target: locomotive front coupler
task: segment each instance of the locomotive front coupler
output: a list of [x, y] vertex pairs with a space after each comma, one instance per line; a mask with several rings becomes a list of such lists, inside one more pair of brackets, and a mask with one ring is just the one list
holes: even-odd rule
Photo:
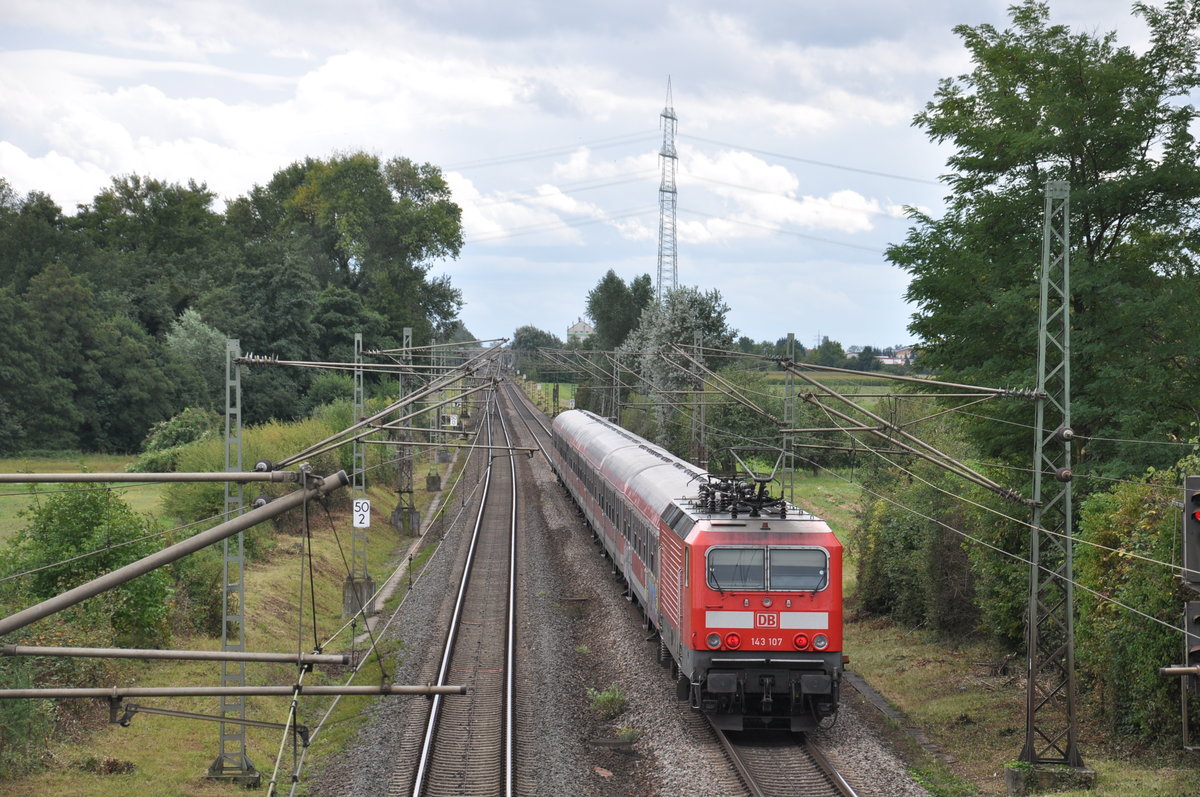
[[773, 700], [772, 693], [775, 679], [773, 675], [765, 675], [760, 677], [760, 684], [763, 690], [763, 696], [761, 702], [762, 709], [764, 714], [770, 714], [773, 706]]

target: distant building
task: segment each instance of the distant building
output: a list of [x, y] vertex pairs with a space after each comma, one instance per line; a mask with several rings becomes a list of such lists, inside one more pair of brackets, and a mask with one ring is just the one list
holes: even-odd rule
[[915, 358], [916, 352], [915, 348], [911, 346], [895, 348], [893, 356], [878, 356], [877, 359], [884, 365], [908, 366], [912, 364]]
[[577, 342], [581, 342], [585, 341], [592, 336], [595, 332], [594, 328], [586, 322], [579, 319], [576, 323], [567, 328], [567, 343]]

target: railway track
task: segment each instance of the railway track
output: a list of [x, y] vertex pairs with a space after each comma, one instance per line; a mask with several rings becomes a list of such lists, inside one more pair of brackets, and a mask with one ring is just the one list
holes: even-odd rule
[[466, 683], [469, 687], [468, 695], [452, 701], [430, 700], [415, 771], [403, 773], [389, 785], [389, 795], [509, 795], [513, 794], [515, 610], [517, 480], [508, 431], [493, 402], [488, 417], [488, 437], [491, 448], [481, 499], [435, 682]]
[[[856, 792], [815, 746], [802, 737], [790, 734], [768, 733], [741, 733], [731, 736], [705, 722], [712, 731], [724, 754], [734, 768], [749, 794], [758, 797], [802, 795], [814, 797], [856, 797]], [[545, 453], [551, 437], [550, 430], [529, 408], [523, 396], [515, 396], [516, 388], [508, 384], [508, 388], [515, 404], [521, 407], [520, 417]]]
[[729, 734], [710, 725], [713, 732], [752, 797], [788, 797], [796, 795], [807, 797], [856, 797], [857, 793], [811, 741], [800, 735], [771, 732], [744, 732]]
[[[763, 732], [747, 732], [727, 734], [711, 725], [704, 716], [683, 707], [699, 725], [709, 727], [716, 741], [716, 745], [749, 795], [753, 797], [793, 797], [798, 794], [807, 797], [857, 797], [856, 791], [810, 741], [800, 735]], [[552, 438], [550, 430], [538, 415], [531, 409], [527, 398], [511, 383], [505, 382], [504, 389], [518, 416], [545, 455]], [[737, 788], [731, 783], [730, 794]]]

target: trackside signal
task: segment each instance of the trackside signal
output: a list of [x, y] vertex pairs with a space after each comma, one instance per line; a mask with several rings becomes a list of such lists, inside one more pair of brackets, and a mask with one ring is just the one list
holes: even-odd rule
[[1200, 589], [1200, 476], [1187, 476], [1184, 481], [1183, 551], [1183, 583], [1195, 589]]

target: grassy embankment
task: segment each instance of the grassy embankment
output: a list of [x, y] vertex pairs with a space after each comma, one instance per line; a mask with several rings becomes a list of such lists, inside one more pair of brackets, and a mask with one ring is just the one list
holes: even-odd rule
[[[850, 667], [864, 677], [956, 762], [948, 765], [934, 758], [905, 733], [894, 734], [898, 745], [913, 764], [912, 772], [936, 795], [1004, 795], [1004, 766], [1017, 759], [1025, 738], [1024, 657], [1011, 661], [1006, 674], [994, 674], [994, 667], [1004, 656], [980, 642], [950, 646], [929, 632], [847, 614], [845, 649], [851, 659]], [[1069, 793], [1081, 797], [1142, 797], [1196, 794], [1196, 762], [1181, 753], [1130, 748], [1103, 741], [1103, 732], [1085, 717], [1079, 741], [1085, 764], [1098, 772], [1094, 789]], [[816, 478], [800, 477], [796, 485], [797, 502], [828, 520], [847, 547], [846, 588], [850, 597], [854, 589], [854, 514], [858, 488], [847, 480], [828, 474]]]
[[[141, 796], [241, 794], [241, 788], [207, 781], [203, 776], [219, 750], [217, 723], [137, 714], [128, 728], [107, 724], [107, 707], [97, 704], [84, 723], [88, 731], [55, 745], [47, 752], [48, 768], [34, 775], [0, 782], [0, 794], [121, 795]], [[297, 612], [301, 565], [299, 536], [279, 534], [266, 559], [248, 566], [246, 576], [247, 647], [252, 650], [295, 652], [299, 627]], [[317, 632], [313, 632], [310, 612], [313, 595], [306, 591], [303, 604], [306, 615], [301, 647], [311, 651], [316, 637], [323, 643], [342, 626], [342, 588], [351, 537], [349, 517], [328, 516], [321, 508], [310, 511], [313, 570], [316, 580]], [[130, 662], [119, 663], [119, 686], [219, 685], [220, 664], [209, 662]], [[368, 535], [368, 570], [380, 585], [412, 540], [401, 537], [386, 521], [395, 502], [395, 493], [385, 485], [370, 488], [374, 520]], [[305, 771], [312, 771], [322, 758], [340, 749], [354, 734], [369, 698], [343, 698], [309, 752]], [[64, 459], [0, 460], [0, 472], [43, 471], [120, 471], [131, 461], [121, 457], [85, 457]], [[282, 731], [251, 728], [246, 733], [250, 761], [269, 779], [280, 746]], [[18, 513], [33, 500], [24, 485], [9, 485], [0, 496], [0, 541], [9, 538], [23, 522]], [[216, 698], [173, 698], [129, 701], [147, 705], [211, 715], [219, 711]], [[294, 666], [249, 664], [246, 683], [285, 685], [295, 682]], [[290, 703], [286, 698], [249, 698], [249, 718], [284, 723]], [[125, 499], [140, 511], [156, 514], [162, 486], [123, 489]], [[304, 679], [308, 685], [344, 683], [350, 671], [322, 667]], [[313, 727], [324, 713], [329, 699], [303, 698], [301, 722]], [[220, 638], [176, 636], [171, 647], [182, 649], [218, 649]], [[429, 459], [421, 459], [414, 468], [417, 507], [424, 510], [432, 496], [422, 489]], [[136, 770], [130, 774], [100, 775], [86, 769], [106, 760], [132, 763]], [[378, 684], [382, 668], [370, 661], [353, 683]], [[351, 647], [349, 632], [344, 632], [324, 650], [341, 653]], [[281, 778], [292, 764], [292, 746], [289, 738], [283, 755]], [[418, 556], [413, 564], [418, 568], [426, 557]], [[408, 583], [403, 581], [393, 605]]]

